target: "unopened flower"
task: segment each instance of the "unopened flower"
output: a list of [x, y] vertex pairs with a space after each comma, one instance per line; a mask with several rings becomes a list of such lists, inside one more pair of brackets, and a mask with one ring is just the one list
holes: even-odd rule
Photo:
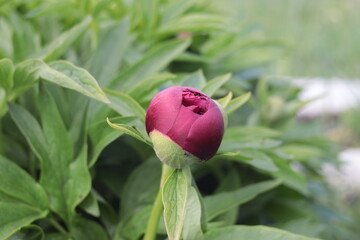
[[222, 112], [218, 104], [203, 93], [191, 87], [186, 87], [176, 86], [164, 90], [155, 96], [151, 102], [146, 115], [146, 129], [153, 142], [155, 152], [161, 161], [174, 168], [181, 168], [195, 162], [203, 162], [208, 160], [215, 155], [220, 145], [224, 132], [224, 120]]

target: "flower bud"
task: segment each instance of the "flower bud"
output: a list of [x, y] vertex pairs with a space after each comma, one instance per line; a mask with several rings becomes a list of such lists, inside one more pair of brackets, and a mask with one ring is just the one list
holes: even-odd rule
[[185, 87], [178, 86], [171, 87], [157, 94], [151, 102], [146, 115], [146, 129], [153, 142], [155, 152], [161, 161], [174, 168], [181, 168], [195, 162], [203, 162], [208, 160], [215, 155], [220, 145], [224, 132], [224, 118], [218, 104], [203, 93], [191, 87]]

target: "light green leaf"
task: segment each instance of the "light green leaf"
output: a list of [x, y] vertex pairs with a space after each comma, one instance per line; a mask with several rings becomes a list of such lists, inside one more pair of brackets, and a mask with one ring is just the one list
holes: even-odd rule
[[104, 35], [101, 39], [99, 43], [97, 48], [92, 55], [87, 68], [96, 79], [105, 87], [111, 79], [119, 69], [120, 65], [130, 41], [129, 36], [129, 19], [125, 18], [124, 20], [111, 27]]
[[74, 221], [71, 222], [71, 224], [70, 229], [72, 234], [76, 240], [109, 240], [109, 238], [105, 230], [102, 226], [95, 222], [84, 218], [77, 217]]
[[238, 126], [236, 127], [232, 127], [230, 128], [232, 129], [227, 132], [227, 137], [232, 138], [239, 137], [239, 138], [243, 137], [250, 136], [253, 138], [272, 138], [281, 136], [281, 132], [280, 132], [276, 130], [264, 127], [258, 126]]
[[152, 145], [151, 141], [147, 140], [148, 139], [144, 137], [144, 135], [135, 128], [126, 124], [115, 124], [111, 123], [109, 119], [107, 117], [107, 122], [109, 125], [111, 127], [122, 132], [131, 136], [147, 144], [152, 147]]
[[266, 171], [272, 172], [277, 171], [279, 170], [270, 157], [264, 153], [261, 152], [257, 150], [258, 151], [252, 150], [241, 150], [243, 151], [232, 153], [225, 153], [221, 155], [218, 156], [220, 157], [224, 157], [227, 159], [237, 161], [251, 165], [259, 169]]
[[201, 240], [203, 237], [202, 229], [201, 224], [201, 205], [200, 200], [198, 196], [198, 194], [194, 187], [190, 186], [188, 189], [188, 195], [186, 205], [186, 210], [184, 223], [183, 234], [183, 239], [185, 240], [189, 240], [194, 239]]
[[170, 1], [164, 8], [164, 10], [161, 19], [161, 26], [163, 26], [171, 22], [175, 19], [177, 19], [192, 6], [197, 2], [194, 0], [184, 0], [182, 1]]
[[235, 32], [237, 29], [233, 28], [226, 24], [223, 17], [220, 17], [215, 15], [204, 13], [191, 13], [193, 14], [188, 14], [182, 17], [175, 21], [165, 25], [158, 30], [157, 34], [162, 36], [179, 33], [184, 32], [189, 32], [194, 33], [214, 31], [228, 31]]
[[225, 109], [228, 114], [232, 113], [234, 111], [239, 108], [249, 100], [251, 96], [251, 93], [249, 92], [245, 94], [231, 100]]
[[282, 141], [268, 138], [271, 137], [275, 137], [281, 135], [281, 133], [277, 131], [270, 129], [262, 127], [229, 127], [225, 133], [222, 144], [221, 143], [220, 149], [222, 152], [237, 151], [240, 149], [249, 148], [253, 148], [264, 149], [271, 148], [281, 145]]
[[309, 195], [309, 191], [305, 177], [305, 176], [297, 172], [296, 172], [290, 167], [288, 162], [282, 159], [273, 156], [273, 160], [276, 165], [279, 169], [280, 170], [276, 172], [272, 172], [271, 174], [276, 177], [283, 180], [284, 184], [285, 185], [305, 195]]
[[11, 60], [11, 59], [6, 58], [4, 59], [0, 59], [0, 87], [4, 88], [6, 90], [10, 90], [13, 84], [13, 80], [14, 66]]
[[140, 82], [145, 79], [160, 71], [167, 65], [176, 57], [183, 52], [190, 45], [190, 39], [184, 40], [175, 40], [167, 42], [162, 44], [150, 51], [139, 61], [130, 67], [123, 71], [110, 82], [109, 88], [114, 89], [121, 89], [121, 88], [125, 91], [127, 91], [135, 86]]
[[217, 101], [222, 107], [224, 109], [227, 107], [231, 100], [233, 95], [231, 91], [229, 91], [229, 92], [226, 96], [222, 98], [217, 100]]
[[13, 93], [14, 95], [18, 94], [32, 86], [37, 82], [39, 78], [39, 74], [40, 70], [44, 67], [45, 64], [40, 60], [36, 59], [30, 59], [23, 62], [19, 63], [16, 67], [13, 77], [14, 84], [13, 87]]
[[106, 94], [108, 95], [111, 101], [110, 107], [123, 116], [136, 116], [143, 122], [145, 121], [145, 117], [146, 113], [145, 111], [135, 99], [128, 95], [124, 93], [105, 89]]
[[72, 28], [63, 33], [51, 42], [46, 46], [37, 54], [36, 53], [36, 57], [42, 59], [47, 62], [54, 60], [60, 57], [88, 28], [92, 20], [91, 17], [86, 17], [82, 22], [76, 25]]
[[232, 74], [230, 73], [223, 75], [215, 78], [206, 83], [206, 85], [200, 90], [210, 97], [224, 84], [231, 78]]
[[0, 239], [5, 239], [17, 231], [22, 227], [26, 226], [37, 219], [44, 218], [48, 212], [48, 199], [44, 190], [31, 176], [18, 166], [9, 160], [0, 155], [0, 177], [1, 175], [0, 187]]
[[212, 220], [217, 216], [233, 208], [251, 200], [258, 196], [260, 194], [270, 190], [276, 187], [281, 184], [281, 180], [274, 180], [272, 181], [267, 181], [259, 183], [246, 186], [237, 190], [228, 192], [224, 192], [206, 197], [204, 198], [205, 204], [208, 220]]
[[181, 85], [183, 86], [192, 87], [197, 89], [201, 89], [205, 86], [206, 82], [206, 79], [204, 75], [202, 70], [201, 69], [191, 74], [185, 76], [181, 78]]
[[155, 90], [165, 83], [175, 78], [175, 75], [168, 73], [160, 73], [144, 80], [144, 81], [139, 82], [134, 88], [129, 91], [129, 95], [135, 99], [139, 101], [143, 100], [144, 99], [150, 95]]
[[182, 169], [176, 169], [166, 180], [162, 189], [162, 196], [164, 208], [164, 219], [167, 232], [169, 240], [179, 240], [181, 236], [183, 226], [185, 218], [186, 203], [187, 201], [188, 188], [191, 180], [186, 176], [190, 176], [184, 171], [190, 171], [188, 166]]
[[75, 90], [85, 95], [105, 103], [110, 103], [110, 102], [94, 78], [85, 69], [77, 67], [71, 63], [66, 61], [55, 61], [46, 66], [44, 64], [39, 73], [40, 77], [43, 79], [59, 85], [63, 87]]
[[[8, 108], [7, 103], [6, 105], [7, 99], [6, 93], [4, 89], [0, 87], [0, 118], [7, 112]], [[0, 136], [0, 141], [2, 141], [1, 138]], [[1, 149], [3, 147], [1, 146], [0, 146]]]
[[[92, 148], [90, 150], [89, 163], [89, 167], [93, 166], [103, 149], [112, 142], [124, 133], [120, 131], [115, 131], [111, 128], [109, 128], [107, 123], [105, 119], [94, 123], [90, 125], [87, 131], [91, 144]], [[119, 117], [114, 119], [117, 123], [129, 125], [132, 125], [136, 117]]]
[[[309, 238], [304, 236], [298, 235], [278, 229], [265, 226], [243, 226], [237, 225], [239, 226], [233, 226], [227, 227], [211, 230], [204, 235], [204, 240], [223, 240], [227, 239], [248, 240], [256, 240], [260, 239], [273, 240], [317, 240], [314, 238]], [[316, 239], [319, 240], [321, 239]]]

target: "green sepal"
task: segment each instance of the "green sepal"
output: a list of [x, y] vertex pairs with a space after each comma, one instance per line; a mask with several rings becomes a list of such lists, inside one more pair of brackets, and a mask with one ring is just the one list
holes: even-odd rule
[[188, 166], [193, 163], [198, 163], [202, 161], [192, 154], [188, 152], [183, 149], [177, 144], [167, 136], [157, 130], [153, 130], [150, 134], [150, 137], [153, 143], [154, 150], [159, 159], [164, 163], [169, 166], [173, 168], [180, 169], [184, 167]]

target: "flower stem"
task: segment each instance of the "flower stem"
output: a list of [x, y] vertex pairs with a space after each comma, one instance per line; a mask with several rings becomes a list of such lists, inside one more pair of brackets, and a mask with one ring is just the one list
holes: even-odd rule
[[175, 169], [169, 167], [165, 164], [163, 164], [162, 170], [162, 174], [160, 184], [160, 188], [158, 192], [151, 211], [146, 230], [143, 240], [154, 240], [156, 237], [156, 233], [158, 226], [159, 220], [163, 209], [162, 196], [162, 189], [165, 182], [168, 177], [172, 174]]

